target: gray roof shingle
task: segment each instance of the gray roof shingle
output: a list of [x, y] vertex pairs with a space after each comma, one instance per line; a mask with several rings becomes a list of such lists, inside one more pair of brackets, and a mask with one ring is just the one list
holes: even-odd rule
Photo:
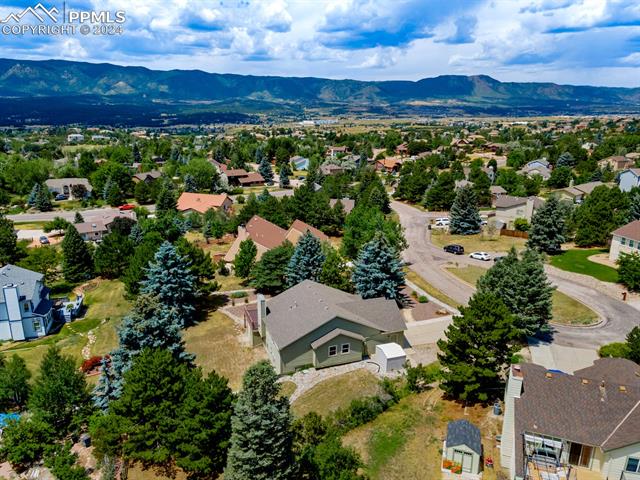
[[0, 304], [5, 302], [4, 294], [1, 289], [1, 287], [10, 284], [18, 285], [18, 294], [23, 297], [28, 301], [32, 300], [33, 295], [36, 283], [43, 280], [43, 274], [19, 267], [14, 265], [8, 264], [1, 268], [0, 267]]
[[446, 444], [447, 448], [463, 445], [468, 447], [479, 455], [482, 455], [481, 435], [478, 427], [466, 420], [462, 419], [463, 420], [452, 421], [448, 423], [447, 431]]

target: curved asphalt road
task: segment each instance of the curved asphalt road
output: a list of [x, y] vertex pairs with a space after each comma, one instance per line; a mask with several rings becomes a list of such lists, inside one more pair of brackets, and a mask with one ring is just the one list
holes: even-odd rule
[[[487, 267], [483, 262], [473, 260], [466, 256], [457, 256], [443, 252], [441, 248], [434, 246], [430, 241], [430, 231], [426, 228], [431, 218], [443, 216], [441, 213], [425, 212], [408, 205], [394, 201], [391, 208], [399, 215], [401, 224], [404, 228], [408, 246], [403, 255], [404, 259], [414, 271], [435, 287], [462, 304], [466, 304], [474, 289], [443, 269], [443, 265], [450, 261]], [[553, 342], [559, 345], [592, 349], [609, 342], [621, 341], [634, 326], [640, 325], [640, 311], [621, 301], [615, 299], [588, 286], [556, 276], [548, 272], [550, 281], [562, 292], [579, 300], [601, 315], [605, 322], [595, 327], [570, 327], [554, 326]]]

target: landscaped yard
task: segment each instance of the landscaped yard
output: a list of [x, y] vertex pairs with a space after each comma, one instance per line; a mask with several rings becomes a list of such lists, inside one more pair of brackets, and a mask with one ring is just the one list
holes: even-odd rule
[[296, 416], [302, 416], [312, 411], [325, 415], [340, 408], [348, 406], [352, 400], [382, 393], [378, 378], [368, 370], [360, 369], [337, 376], [329, 378], [311, 388], [305, 392], [292, 403], [292, 410]]
[[[566, 325], [586, 325], [595, 323], [598, 319], [598, 315], [584, 304], [572, 298], [561, 292], [555, 290], [553, 293], [553, 322]], [[475, 286], [477, 281], [487, 270], [483, 268], [475, 266], [468, 266], [459, 268], [452, 267], [446, 269], [462, 280], [470, 284]]]
[[453, 235], [442, 230], [433, 229], [431, 232], [431, 240], [434, 245], [441, 247], [451, 244], [458, 244], [463, 246], [466, 254], [476, 251], [499, 252], [508, 252], [513, 245], [519, 250], [523, 249], [527, 239], [497, 235], [491, 236], [483, 233], [474, 235]]
[[124, 285], [118, 281], [100, 280], [94, 288], [86, 289], [85, 303], [87, 310], [84, 318], [64, 325], [59, 333], [29, 342], [16, 342], [3, 344], [0, 349], [6, 357], [16, 353], [24, 359], [29, 369], [35, 373], [43, 355], [49, 346], [54, 344], [58, 345], [63, 353], [71, 356], [76, 359], [79, 366], [82, 361], [82, 350], [88, 341], [87, 333], [92, 329], [97, 341], [91, 347], [91, 355], [104, 355], [117, 346], [117, 340], [115, 328], [130, 308], [130, 303], [123, 297]]
[[430, 295], [446, 304], [454, 307], [458, 305], [458, 303], [441, 291], [439, 290], [431, 284], [427, 282], [420, 276], [409, 268], [406, 272], [406, 279], [412, 282]]
[[[489, 410], [478, 406], [465, 408], [460, 404], [443, 400], [439, 390], [432, 390], [420, 394], [408, 396], [373, 421], [346, 434], [342, 444], [353, 447], [360, 453], [366, 466], [365, 471], [372, 480], [398, 480], [403, 479], [429, 480], [442, 477], [440, 473], [442, 440], [446, 435], [447, 421], [465, 418], [479, 427], [482, 433], [485, 458], [497, 459], [499, 452], [495, 446], [494, 436], [500, 433], [497, 420], [489, 416]], [[484, 480], [492, 480], [497, 477], [493, 469], [486, 469], [483, 474]]]
[[245, 371], [251, 364], [266, 358], [266, 352], [262, 346], [253, 348], [246, 346], [240, 342], [240, 329], [233, 320], [221, 312], [215, 311], [210, 313], [207, 320], [185, 330], [184, 337], [187, 351], [196, 355], [196, 364], [202, 367], [205, 373], [215, 369], [217, 373], [229, 379], [229, 385], [235, 391], [240, 389], [243, 375]]
[[616, 283], [618, 279], [617, 269], [591, 261], [588, 258], [594, 255], [606, 253], [606, 250], [598, 249], [570, 249], [559, 255], [550, 256], [549, 259], [551, 265], [557, 268], [567, 271], [591, 276], [602, 281]]

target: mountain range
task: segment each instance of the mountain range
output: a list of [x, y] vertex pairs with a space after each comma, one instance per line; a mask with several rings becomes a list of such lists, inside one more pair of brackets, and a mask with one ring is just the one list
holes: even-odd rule
[[628, 88], [560, 85], [552, 83], [532, 83], [502, 82], [485, 75], [470, 76], [446, 75], [414, 81], [373, 81], [339, 80], [309, 77], [257, 76], [209, 73], [198, 70], [181, 70], [159, 71], [145, 68], [55, 60], [36, 61], [0, 59], [0, 125], [76, 123], [119, 125], [168, 125], [184, 123], [247, 122], [263, 119], [298, 119], [323, 115], [387, 116], [500, 115], [504, 116], [575, 114], [640, 113], [640, 88]]

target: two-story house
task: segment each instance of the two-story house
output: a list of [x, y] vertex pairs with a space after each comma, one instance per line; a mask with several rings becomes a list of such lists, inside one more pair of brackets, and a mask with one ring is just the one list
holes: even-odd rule
[[6, 265], [0, 269], [0, 340], [9, 340], [18, 341], [47, 335], [53, 323], [53, 304], [49, 297], [49, 289], [44, 285], [43, 274], [12, 265]]
[[632, 188], [640, 186], [640, 168], [629, 168], [620, 173], [618, 180], [619, 187], [621, 191], [625, 192], [629, 192]]
[[529, 222], [531, 222], [534, 212], [544, 204], [543, 200], [537, 197], [518, 197], [507, 195], [501, 195], [496, 198], [494, 203], [496, 210], [495, 219], [512, 228], [514, 223], [517, 218], [521, 218], [525, 219]]
[[640, 253], [640, 220], [635, 220], [619, 228], [612, 232], [612, 237], [610, 249], [609, 258], [613, 262], [617, 261], [621, 253], [625, 253], [629, 254], [634, 253]]

